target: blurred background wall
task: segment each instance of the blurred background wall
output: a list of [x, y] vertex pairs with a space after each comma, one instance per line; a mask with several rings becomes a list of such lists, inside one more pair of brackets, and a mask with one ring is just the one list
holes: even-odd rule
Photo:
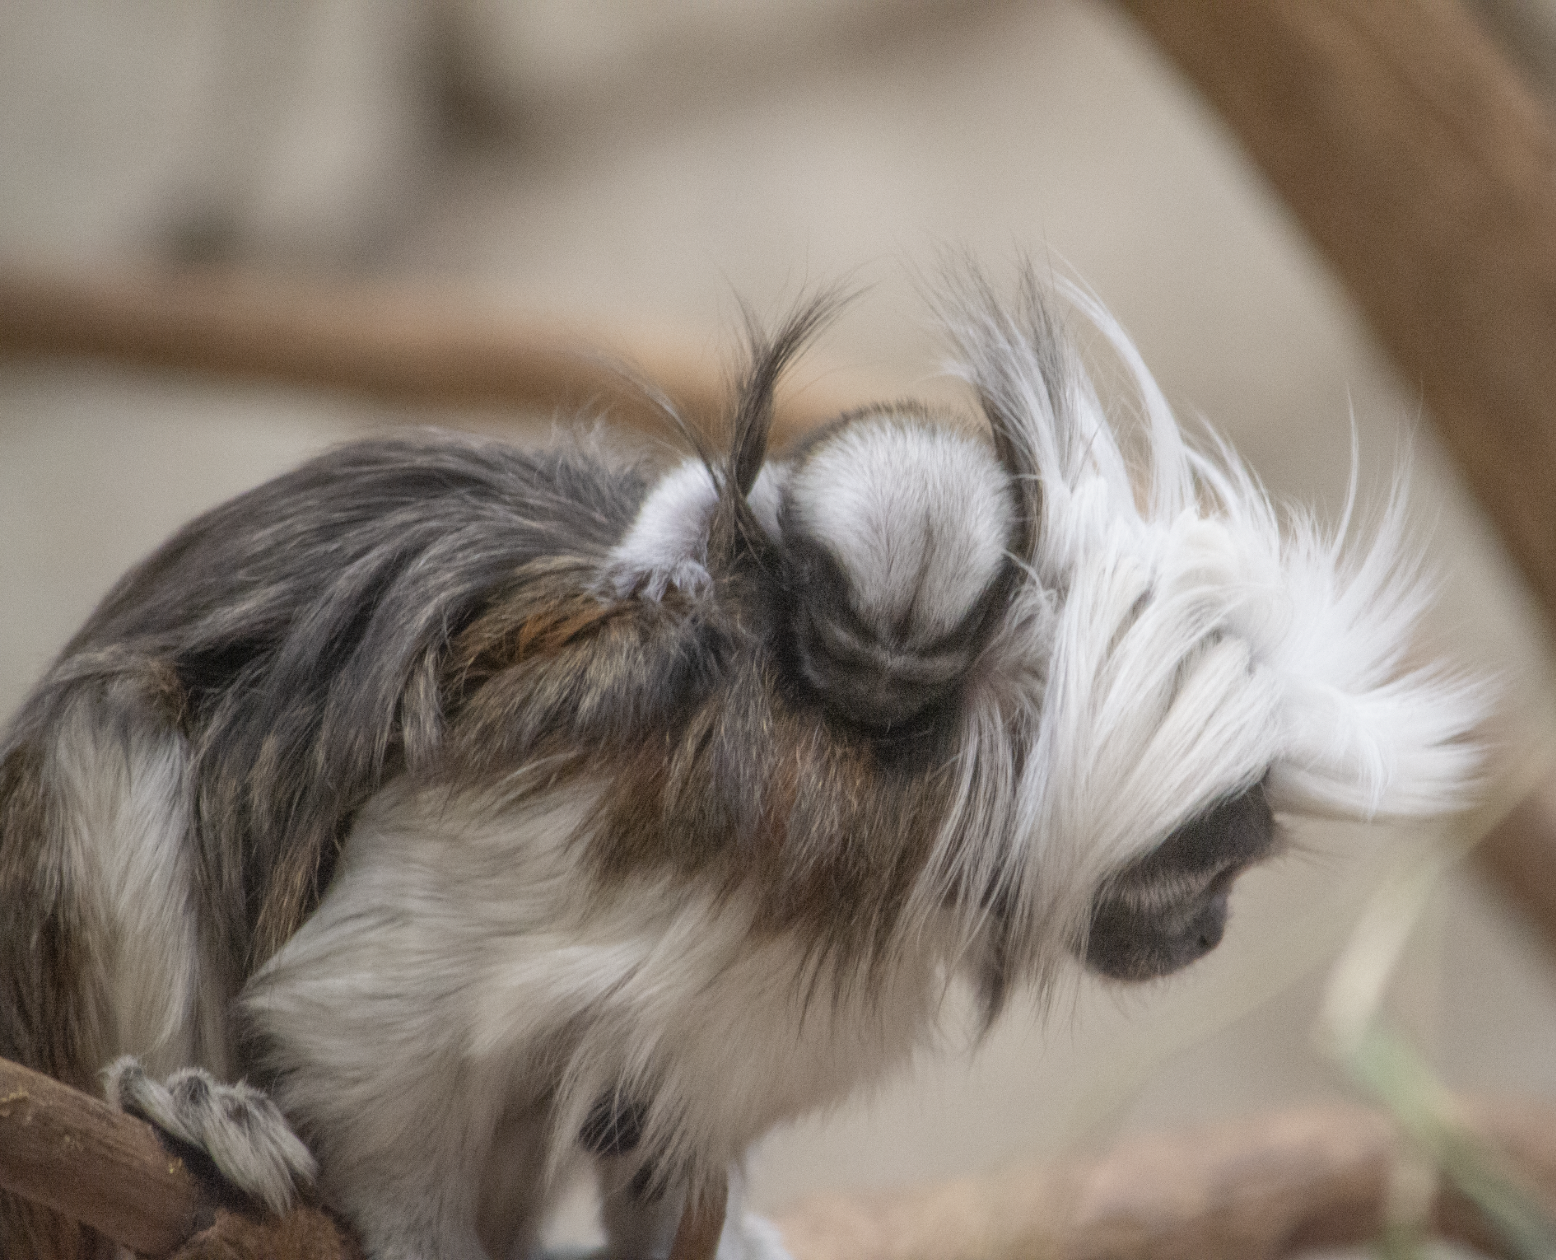
[[[808, 288], [845, 278], [866, 291], [797, 379], [955, 400], [917, 284], [947, 247], [968, 250], [998, 275], [1023, 254], [1087, 280], [1133, 333], [1171, 400], [1225, 430], [1275, 493], [1332, 514], [1343, 497], [1355, 422], [1365, 486], [1378, 493], [1403, 462], [1443, 590], [1430, 641], [1503, 685], [1497, 762], [1515, 776], [1545, 765], [1556, 742], [1546, 639], [1532, 605], [1433, 439], [1414, 384], [1391, 373], [1342, 291], [1215, 120], [1121, 14], [1099, 0], [679, 0], [266, 0], [8, 0], [0, 9], [0, 263], [98, 270], [133, 261], [225, 261], [346, 281], [368, 277], [468, 293], [499, 309], [674, 337], [714, 360], [732, 347], [738, 299], [775, 314]], [[1228, 940], [1190, 973], [1140, 991], [1082, 985], [1045, 1020], [1018, 1008], [980, 1048], [958, 1038], [878, 1096], [775, 1134], [752, 1157], [754, 1201], [772, 1208], [814, 1189], [893, 1184], [1100, 1146], [1124, 1129], [1191, 1122], [1344, 1091], [1309, 1038], [1323, 975], [1367, 895], [1399, 850], [1433, 843], [1434, 835], [1297, 822], [1295, 853], [1241, 882]], [[88, 366], [0, 360], [0, 706], [12, 708], [117, 574], [190, 515], [337, 441], [405, 421], [476, 424], [534, 438], [555, 418], [412, 414], [319, 394]], [[1502, 907], [1463, 873], [1439, 895], [1395, 994], [1398, 1013], [1450, 1082], [1475, 1090], [1556, 1093], [1556, 975]], [[1547, 0], [1496, 0], [1489, 17], [1536, 79], [1556, 65]], [[559, 1226], [561, 1237], [587, 1237], [590, 1208], [580, 1196]]]

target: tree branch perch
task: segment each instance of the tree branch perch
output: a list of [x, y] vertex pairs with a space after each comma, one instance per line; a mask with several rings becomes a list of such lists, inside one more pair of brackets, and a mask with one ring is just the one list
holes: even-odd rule
[[[1208, 1129], [1131, 1139], [1100, 1158], [1025, 1168], [884, 1195], [830, 1195], [799, 1204], [776, 1220], [794, 1260], [1263, 1260], [1315, 1247], [1367, 1241], [1381, 1230], [1403, 1144], [1384, 1117], [1364, 1107], [1302, 1108]], [[204, 1260], [265, 1256], [273, 1260], [352, 1260], [355, 1243], [325, 1214], [305, 1206], [278, 1221], [219, 1210], [211, 1194], [143, 1122], [30, 1070], [0, 1059], [0, 1187], [42, 1203], [148, 1255]], [[1556, 1104], [1522, 1101], [1468, 1108], [1477, 1128], [1547, 1201], [1556, 1201]], [[1473, 1206], [1452, 1192], [1436, 1193], [1430, 1220], [1443, 1236], [1472, 1243], [1494, 1256], [1502, 1254]], [[701, 1257], [716, 1243], [723, 1204], [710, 1199], [683, 1221], [676, 1256]]]

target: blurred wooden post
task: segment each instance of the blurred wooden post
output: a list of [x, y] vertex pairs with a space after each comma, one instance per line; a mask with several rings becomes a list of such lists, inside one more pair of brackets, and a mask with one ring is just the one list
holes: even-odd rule
[[[675, 404], [690, 422], [707, 427], [723, 420], [729, 391], [718, 366], [672, 338], [608, 335], [551, 321], [515, 318], [465, 298], [385, 285], [341, 286], [235, 271], [142, 269], [100, 274], [42, 273], [0, 269], [0, 356], [91, 357], [124, 364], [347, 392], [401, 405], [599, 416], [661, 436], [671, 432], [664, 418], [622, 371], [629, 369]], [[815, 387], [781, 398], [774, 435], [778, 444], [859, 401], [857, 397]]]
[[[1556, 128], [1540, 100], [1458, 0], [1119, 0], [1212, 103], [1348, 287], [1410, 386], [1418, 383], [1436, 426], [1556, 628]], [[1530, 796], [1480, 847], [1480, 867], [1556, 949], [1556, 791], [1554, 787]]]
[[1215, 106], [1346, 284], [1411, 386], [1419, 382], [1433, 419], [1545, 607], [1556, 618], [1556, 132], [1541, 103], [1458, 0], [1120, 0]]
[[[874, 1195], [830, 1195], [809, 1199], [776, 1218], [794, 1260], [1263, 1260], [1374, 1241], [1389, 1221], [1390, 1199], [1403, 1142], [1386, 1118], [1363, 1107], [1298, 1108], [1198, 1130], [1132, 1137], [1098, 1158], [1022, 1168]], [[1474, 1110], [1480, 1131], [1508, 1155], [1527, 1182], [1549, 1203], [1556, 1192], [1556, 1111], [1547, 1105], [1532, 1111], [1506, 1106]], [[1439, 1190], [1429, 1201], [1431, 1223], [1440, 1236], [1468, 1243], [1490, 1256], [1507, 1255], [1473, 1207], [1450, 1191]]]
[[674, 1240], [669, 1260], [714, 1260], [724, 1226], [728, 1199], [728, 1183], [722, 1180], [699, 1197], [688, 1201]]
[[1547, 782], [1536, 788], [1484, 837], [1475, 853], [1482, 875], [1536, 932], [1551, 956], [1556, 959], [1556, 852], [1556, 782]]

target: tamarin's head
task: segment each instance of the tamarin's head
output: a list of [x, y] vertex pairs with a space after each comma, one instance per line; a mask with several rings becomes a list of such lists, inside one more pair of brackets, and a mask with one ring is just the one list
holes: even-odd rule
[[743, 487], [777, 575], [786, 683], [846, 728], [888, 747], [939, 733], [923, 773], [940, 776], [948, 803], [920, 881], [925, 915], [952, 901], [963, 908], [970, 936], [998, 921], [1002, 969], [1043, 978], [1061, 952], [1112, 978], [1144, 980], [1184, 967], [1220, 942], [1235, 876], [1278, 848], [1277, 814], [1312, 813], [1360, 819], [1434, 814], [1459, 803], [1478, 761], [1470, 734], [1486, 707], [1480, 687], [1439, 667], [1408, 665], [1406, 652], [1429, 593], [1407, 536], [1401, 482], [1360, 538], [1349, 507], [1334, 528], [1299, 510], [1282, 511], [1225, 444], [1190, 445], [1127, 336], [1090, 296], [1070, 286], [1061, 295], [1110, 345], [1132, 383], [1141, 420], [1129, 457], [1049, 298], [1028, 272], [1015, 302], [1000, 301], [978, 275], [960, 280], [942, 308], [988, 429], [938, 419], [914, 403], [867, 408], [830, 424]]

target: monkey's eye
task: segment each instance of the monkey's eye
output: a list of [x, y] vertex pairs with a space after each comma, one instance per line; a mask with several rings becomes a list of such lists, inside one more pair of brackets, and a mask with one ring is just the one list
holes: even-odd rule
[[1278, 834], [1262, 783], [1219, 803], [1173, 833], [1157, 849], [1119, 873], [1094, 900], [1083, 958], [1088, 968], [1112, 978], [1140, 981], [1166, 975], [1197, 960], [1221, 942], [1227, 920], [1230, 889], [1245, 868], [1271, 855], [1278, 843]]

